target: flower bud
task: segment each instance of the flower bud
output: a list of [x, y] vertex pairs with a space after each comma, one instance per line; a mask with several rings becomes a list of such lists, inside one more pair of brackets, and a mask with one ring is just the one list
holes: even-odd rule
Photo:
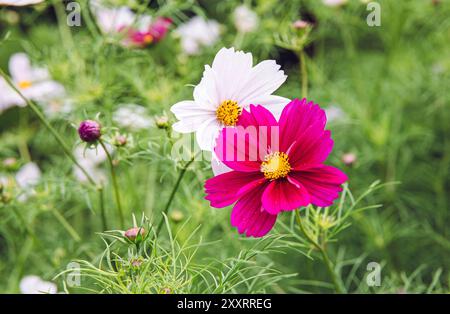
[[172, 290], [171, 289], [166, 287], [167, 288], [163, 288], [161, 291], [161, 294], [172, 294]]
[[351, 166], [356, 162], [357, 158], [355, 154], [353, 153], [346, 153], [342, 155], [342, 159], [341, 157], [343, 163], [348, 166]]
[[160, 129], [167, 129], [169, 126], [169, 120], [167, 116], [159, 116], [161, 117], [156, 117], [156, 126]]
[[294, 28], [299, 30], [304, 29], [311, 25], [311, 24], [305, 21], [301, 20], [296, 20], [298, 21], [295, 21], [292, 25]]
[[136, 239], [139, 234], [142, 236], [145, 234], [145, 229], [141, 227], [134, 227], [129, 229], [125, 232], [124, 236], [130, 240], [133, 241]]
[[3, 165], [5, 169], [10, 170], [16, 170], [16, 169], [18, 165], [17, 159], [13, 157], [11, 157], [3, 160]]
[[179, 222], [183, 220], [184, 216], [183, 212], [182, 212], [179, 210], [175, 210], [170, 213], [170, 218], [175, 222]]
[[79, 127], [78, 129], [78, 133], [80, 137], [81, 140], [85, 142], [90, 143], [97, 141], [101, 136], [101, 125], [97, 121], [91, 120], [86, 120], [81, 122]]
[[141, 266], [143, 262], [143, 260], [139, 258], [131, 260], [131, 266], [137, 268]]
[[126, 136], [121, 134], [117, 134], [114, 138], [114, 145], [118, 147], [122, 147], [126, 145], [127, 143], [127, 138]]

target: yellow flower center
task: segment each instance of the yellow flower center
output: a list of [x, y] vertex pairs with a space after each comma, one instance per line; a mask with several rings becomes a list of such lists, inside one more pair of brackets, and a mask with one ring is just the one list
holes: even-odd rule
[[282, 152], [275, 152], [269, 154], [265, 156], [264, 160], [261, 164], [260, 170], [264, 173], [265, 178], [269, 180], [274, 180], [286, 177], [291, 170], [291, 165], [290, 167], [288, 155]]
[[216, 116], [217, 118], [223, 125], [228, 126], [235, 126], [242, 111], [242, 108], [238, 105], [236, 101], [228, 100], [226, 100], [221, 103], [216, 112]]
[[144, 42], [148, 44], [151, 43], [152, 43], [153, 40], [153, 36], [151, 34], [147, 34], [145, 35], [144, 36]]
[[31, 87], [32, 83], [33, 82], [25, 80], [23, 81], [18, 82], [18, 87], [22, 89], [26, 89], [30, 87]]

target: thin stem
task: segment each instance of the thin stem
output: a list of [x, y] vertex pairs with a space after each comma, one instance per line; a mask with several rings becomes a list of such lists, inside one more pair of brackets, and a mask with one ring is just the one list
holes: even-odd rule
[[301, 231], [305, 237], [315, 248], [319, 250], [322, 256], [322, 259], [332, 279], [335, 289], [337, 293], [345, 293], [345, 289], [342, 284], [340, 279], [334, 268], [334, 266], [329, 257], [327, 253], [325, 248], [314, 240], [309, 234], [306, 230], [302, 222], [300, 215], [300, 210], [296, 210], [296, 216], [297, 222]]
[[115, 169], [111, 155], [106, 147], [104, 143], [100, 138], [99, 142], [105, 152], [107, 156], [108, 161], [110, 165], [111, 174], [113, 186], [114, 193], [116, 201], [119, 216], [121, 228], [124, 228], [125, 223], [124, 220], [124, 216], [122, 208], [120, 194]]
[[23, 95], [17, 88], [11, 80], [8, 75], [7, 76], [1, 68], [0, 71], [0, 75], [4, 78], [7, 83], [26, 103], [50, 132], [54, 137], [60, 145], [64, 152], [77, 167], [81, 170], [88, 180], [93, 186], [97, 185], [94, 180], [85, 169], [81, 166], [73, 155], [70, 149], [67, 145], [64, 140], [60, 135], [50, 124], [45, 117], [34, 103]]
[[305, 98], [309, 97], [308, 96], [308, 76], [307, 71], [305, 54], [303, 49], [301, 49], [298, 54], [300, 61], [301, 82], [302, 94], [302, 96]]
[[82, 240], [76, 231], [64, 217], [55, 209], [56, 210], [52, 210], [52, 212], [57, 219], [63, 226], [76, 242], [78, 242]]
[[104, 199], [103, 186], [100, 186], [97, 188], [99, 195], [100, 211], [102, 223], [103, 231], [108, 230], [108, 228], [106, 216], [104, 205]]
[[158, 236], [164, 222], [164, 216], [165, 214], [166, 216], [168, 212], [172, 202], [178, 189], [183, 177], [186, 172], [188, 168], [195, 159], [195, 156], [185, 164], [180, 172], [177, 180], [173, 188], [165, 207], [162, 212], [164, 215], [162, 215], [160, 222], [157, 227], [155, 235]]

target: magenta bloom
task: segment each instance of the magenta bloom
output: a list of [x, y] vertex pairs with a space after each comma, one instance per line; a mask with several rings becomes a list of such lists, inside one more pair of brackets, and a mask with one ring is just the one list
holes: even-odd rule
[[208, 179], [205, 184], [206, 199], [210, 201], [212, 207], [221, 208], [235, 203], [231, 216], [231, 224], [238, 228], [239, 233], [244, 233], [248, 236], [259, 237], [263, 236], [271, 230], [279, 213], [283, 211], [291, 211], [310, 204], [321, 206], [330, 206], [342, 190], [341, 184], [347, 181], [347, 176], [339, 169], [323, 164], [334, 146], [329, 131], [324, 129], [326, 124], [326, 113], [317, 105], [312, 102], [307, 103], [306, 99], [301, 100], [295, 99], [285, 107], [278, 122], [268, 110], [261, 106], [251, 105], [250, 112], [244, 110], [239, 118], [237, 128], [224, 128], [217, 139], [215, 152], [219, 159], [233, 171]]
[[85, 142], [91, 143], [96, 141], [100, 138], [101, 134], [101, 126], [97, 121], [91, 120], [86, 120], [81, 122], [78, 129], [78, 133], [81, 140]]
[[128, 35], [130, 40], [133, 45], [140, 47], [144, 47], [151, 44], [158, 42], [163, 39], [166, 35], [172, 23], [172, 19], [168, 18], [159, 17], [149, 26], [147, 30], [143, 31], [134, 29], [130, 30]]

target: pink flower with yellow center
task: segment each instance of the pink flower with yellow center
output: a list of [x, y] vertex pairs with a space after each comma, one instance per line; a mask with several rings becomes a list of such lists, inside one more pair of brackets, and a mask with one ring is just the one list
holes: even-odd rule
[[295, 99], [284, 108], [279, 121], [264, 107], [251, 105], [249, 111], [244, 110], [240, 116], [237, 127], [231, 128], [224, 128], [218, 137], [215, 152], [219, 160], [233, 170], [207, 180], [205, 184], [206, 196], [212, 207], [220, 208], [235, 204], [231, 214], [231, 224], [238, 228], [239, 233], [244, 233], [248, 236], [261, 237], [268, 233], [274, 225], [278, 214], [284, 211], [291, 211], [310, 204], [323, 207], [330, 206], [342, 190], [341, 184], [347, 181], [347, 176], [338, 169], [324, 164], [333, 146], [330, 131], [325, 130], [326, 114], [316, 103]]

